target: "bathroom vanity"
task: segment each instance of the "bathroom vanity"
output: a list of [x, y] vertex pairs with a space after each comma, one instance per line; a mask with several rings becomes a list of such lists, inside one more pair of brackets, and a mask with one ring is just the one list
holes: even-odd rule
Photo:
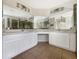
[[[77, 41], [76, 36], [76, 32], [72, 30], [52, 30], [42, 31], [40, 29], [37, 33], [37, 36], [39, 34], [43, 35], [41, 34], [46, 35], [48, 35], [47, 39], [48, 37], [48, 40], [44, 40], [45, 42], [48, 41], [49, 44], [55, 46], [60, 47], [58, 48], [63, 48], [71, 51], [76, 52], [76, 39]], [[40, 32], [39, 33], [39, 31], [40, 31]], [[41, 38], [40, 37], [40, 39], [41, 39]], [[43, 37], [43, 39], [44, 39], [44, 38]]]
[[32, 47], [36, 46], [38, 42], [37, 39], [36, 33], [31, 32], [27, 33], [29, 32], [18, 32], [20, 33], [16, 32], [17, 33], [13, 32], [15, 33], [9, 33], [5, 34], [7, 33], [3, 34], [3, 59], [10, 59], [15, 56], [27, 50], [32, 48]]
[[3, 33], [3, 56], [4, 58], [2, 59], [9, 59], [27, 50], [37, 45], [39, 41], [40, 42], [47, 42], [51, 45], [53, 46], [57, 46], [57, 47], [69, 50], [73, 52], [76, 52], [76, 34], [74, 31], [70, 31], [66, 30], [68, 31], [61, 30], [63, 31], [59, 30], [49, 30], [45, 29], [47, 30], [43, 29], [45, 30], [39, 29], [35, 30], [25, 30], [23, 31], [19, 30], [9, 31], [8, 33], [8, 31], [5, 33]]
[[76, 38], [75, 33], [71, 32], [70, 33], [68, 32], [51, 32], [49, 35], [49, 44], [62, 48], [75, 52], [76, 50]]

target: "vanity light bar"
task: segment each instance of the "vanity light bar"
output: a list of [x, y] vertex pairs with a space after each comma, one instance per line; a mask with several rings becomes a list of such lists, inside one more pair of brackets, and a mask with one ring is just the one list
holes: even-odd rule
[[24, 5], [19, 3], [17, 3], [16, 7], [21, 9], [22, 10], [29, 12], [30, 12], [30, 9]]
[[52, 13], [50, 14], [57, 12], [63, 11], [64, 9], [64, 7], [59, 7], [61, 8], [57, 8], [49, 12]]

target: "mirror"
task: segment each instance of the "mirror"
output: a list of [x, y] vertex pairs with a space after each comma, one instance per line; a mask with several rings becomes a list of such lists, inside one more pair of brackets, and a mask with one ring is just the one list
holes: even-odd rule
[[51, 17], [39, 16], [34, 16], [27, 18], [17, 17], [11, 16], [5, 15], [7, 16], [3, 16], [3, 28], [7, 30], [7, 29], [11, 29], [9, 30], [14, 29], [62, 29], [60, 30], [65, 29], [69, 29], [73, 28], [73, 24], [74, 25], [72, 13], [74, 11], [71, 11], [60, 15], [56, 15]]
[[4, 28], [5, 26], [6, 30], [8, 29], [12, 30], [10, 29], [33, 29], [33, 17], [29, 18], [23, 18], [10, 16], [3, 16], [4, 20], [3, 22], [4, 24]]

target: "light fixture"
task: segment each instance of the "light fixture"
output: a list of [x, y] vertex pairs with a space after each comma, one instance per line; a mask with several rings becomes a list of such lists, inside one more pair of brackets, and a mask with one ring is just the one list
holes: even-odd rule
[[21, 9], [22, 10], [27, 11], [25, 12], [30, 12], [30, 9], [24, 5], [19, 3], [17, 3], [16, 7]]
[[64, 7], [59, 7], [61, 8], [57, 8], [55, 9], [50, 11], [51, 15], [53, 13], [59, 12], [64, 10]]

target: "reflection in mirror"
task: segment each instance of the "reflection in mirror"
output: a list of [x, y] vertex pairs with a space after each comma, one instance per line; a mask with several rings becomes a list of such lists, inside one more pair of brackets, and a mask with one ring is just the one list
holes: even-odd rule
[[18, 29], [18, 20], [12, 19], [12, 29]]
[[19, 29], [25, 29], [25, 22], [24, 21], [20, 21], [19, 19]]
[[17, 29], [33, 29], [33, 17], [27, 18], [23, 18], [19, 17], [7, 16], [7, 15], [3, 17], [3, 24], [4, 30], [6, 27], [6, 30]]
[[50, 17], [39, 16], [35, 16], [27, 18], [16, 17], [10, 16], [3, 16], [3, 25], [4, 29], [7, 29], [5, 30], [10, 29], [8, 30], [15, 29], [58, 29], [56, 30], [62, 29], [60, 30], [65, 29], [69, 29], [73, 28], [73, 23], [74, 25], [73, 20], [72, 11], [70, 12], [65, 13], [62, 15], [63, 14], [59, 15], [58, 15]]
[[48, 17], [40, 16], [34, 16], [34, 28], [37, 29], [48, 29], [49, 25], [49, 18]]
[[51, 18], [49, 18], [49, 27], [50, 29], [54, 29], [55, 23], [55, 17]]

